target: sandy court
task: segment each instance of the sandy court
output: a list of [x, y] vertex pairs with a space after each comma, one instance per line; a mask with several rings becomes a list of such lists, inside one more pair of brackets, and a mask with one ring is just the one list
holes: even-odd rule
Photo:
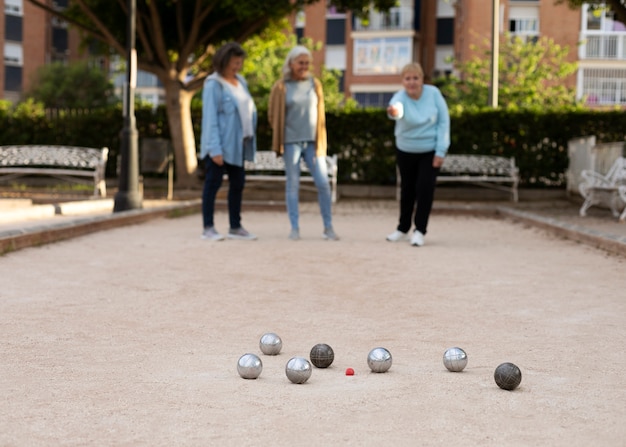
[[[260, 237], [258, 241], [200, 241], [200, 215], [168, 219], [98, 233], [42, 247], [25, 249], [0, 258], [0, 446], [100, 445], [131, 446], [289, 446], [306, 445], [397, 446], [502, 445], [624, 446], [626, 437], [626, 355], [626, 289], [625, 260], [506, 220], [434, 213], [424, 247], [387, 243], [383, 237], [395, 228], [397, 213], [395, 202], [363, 205], [339, 202], [334, 216], [340, 242], [321, 241], [321, 219], [314, 204], [303, 205], [300, 242], [287, 241], [288, 225], [284, 212], [244, 211], [244, 225]], [[323, 342], [332, 345], [336, 360], [329, 369], [315, 369], [307, 384], [291, 385], [283, 372], [288, 359], [296, 355], [307, 357], [312, 345]], [[514, 392], [501, 391], [492, 380], [495, 367], [506, 360], [519, 365], [524, 378]], [[258, 380], [241, 380], [236, 371], [237, 358], [247, 352], [260, 354], [265, 368]], [[368, 351], [380, 345], [391, 350], [394, 366], [385, 374], [370, 373], [366, 361]], [[452, 345], [464, 348], [470, 360], [463, 373], [449, 373], [442, 364], [443, 351]], [[263, 356], [258, 347], [259, 336], [270, 330], [281, 335], [284, 345], [279, 356]], [[227, 229], [227, 215], [221, 211], [216, 218], [218, 229]], [[347, 366], [356, 369], [353, 377], [343, 374]]]

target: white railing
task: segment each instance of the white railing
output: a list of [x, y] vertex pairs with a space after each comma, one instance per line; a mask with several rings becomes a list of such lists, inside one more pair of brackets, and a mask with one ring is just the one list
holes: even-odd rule
[[579, 48], [579, 59], [586, 59], [619, 60], [626, 60], [626, 32], [605, 32], [601, 33], [586, 33], [581, 35], [581, 44]]
[[388, 13], [376, 12], [375, 11], [370, 13], [369, 21], [364, 23], [361, 19], [356, 19], [355, 24], [355, 31], [370, 31], [393, 30], [408, 30], [413, 29], [413, 9], [410, 7], [395, 7], [390, 9]]
[[588, 106], [626, 106], [626, 68], [622, 69], [618, 68], [583, 68], [579, 70], [578, 97], [580, 98], [585, 97]]

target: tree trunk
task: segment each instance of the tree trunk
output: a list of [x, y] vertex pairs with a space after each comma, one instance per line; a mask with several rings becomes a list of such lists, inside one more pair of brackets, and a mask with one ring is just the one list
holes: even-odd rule
[[191, 101], [193, 93], [183, 90], [178, 80], [168, 81], [164, 84], [168, 122], [172, 144], [174, 149], [175, 165], [176, 188], [181, 189], [188, 189], [199, 186], [199, 182], [196, 174], [197, 164], [196, 145], [191, 116]]

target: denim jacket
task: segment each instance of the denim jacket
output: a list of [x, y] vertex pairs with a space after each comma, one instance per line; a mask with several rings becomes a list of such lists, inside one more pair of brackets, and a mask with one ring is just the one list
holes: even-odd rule
[[[257, 111], [255, 106], [253, 113], [253, 122], [254, 136], [244, 141], [243, 130], [236, 99], [228, 89], [224, 87], [218, 79], [216, 74], [212, 74], [205, 81], [202, 95], [203, 103], [202, 123], [200, 156], [202, 160], [208, 155], [212, 157], [222, 155], [225, 163], [243, 167], [243, 160], [254, 161], [256, 150]], [[243, 77], [237, 75], [238, 80], [249, 94], [247, 84]]]

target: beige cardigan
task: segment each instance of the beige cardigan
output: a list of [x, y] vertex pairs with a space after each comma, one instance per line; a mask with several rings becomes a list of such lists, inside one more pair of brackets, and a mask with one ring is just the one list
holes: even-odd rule
[[[273, 132], [272, 144], [272, 148], [278, 155], [282, 155], [284, 151], [285, 115], [286, 88], [284, 78], [274, 84], [270, 92], [268, 108], [268, 119]], [[316, 156], [326, 156], [327, 152], [327, 139], [325, 109], [323, 91], [321, 83], [317, 78], [313, 78], [318, 101], [317, 113], [318, 117], [316, 129]]]

